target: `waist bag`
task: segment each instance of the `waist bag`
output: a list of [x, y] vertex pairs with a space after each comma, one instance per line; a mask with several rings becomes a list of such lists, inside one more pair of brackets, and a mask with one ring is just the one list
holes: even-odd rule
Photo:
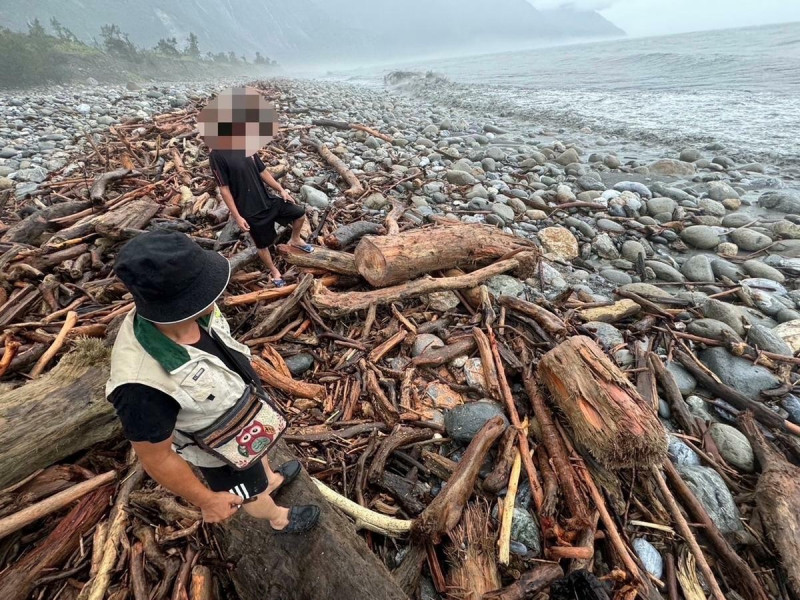
[[265, 455], [285, 431], [287, 424], [285, 419], [266, 394], [262, 393], [256, 386], [251, 384], [233, 406], [209, 426], [194, 432], [180, 432], [192, 439], [200, 448], [237, 470], [245, 470]]

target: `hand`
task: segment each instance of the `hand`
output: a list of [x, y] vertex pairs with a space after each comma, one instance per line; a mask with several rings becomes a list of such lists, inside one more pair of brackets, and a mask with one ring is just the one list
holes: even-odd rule
[[214, 523], [223, 521], [229, 518], [236, 513], [243, 501], [241, 497], [227, 492], [216, 492], [209, 495], [206, 501], [200, 505], [203, 519], [205, 523]]
[[288, 190], [284, 189], [281, 192], [281, 197], [287, 202], [294, 203], [292, 204], [296, 203], [295, 199], [292, 197]]
[[235, 218], [237, 224], [242, 231], [246, 232], [250, 231], [250, 227], [247, 221], [240, 215]]

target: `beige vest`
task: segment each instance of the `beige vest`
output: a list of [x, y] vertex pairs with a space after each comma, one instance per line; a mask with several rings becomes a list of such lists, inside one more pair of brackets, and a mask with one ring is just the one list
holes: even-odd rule
[[[222, 467], [224, 463], [196, 446], [189, 437], [179, 433], [197, 431], [211, 424], [236, 402], [248, 385], [238, 373], [229, 369], [219, 358], [191, 346], [179, 344], [167, 337], [152, 323], [138, 316], [132, 310], [122, 324], [112, 351], [110, 376], [106, 386], [106, 396], [110, 395], [118, 386], [129, 383], [139, 383], [158, 389], [175, 399], [181, 407], [177, 417], [173, 447], [178, 454], [197, 467]], [[217, 307], [211, 315], [197, 322], [229, 348], [250, 357], [249, 348], [233, 339], [227, 322]]]

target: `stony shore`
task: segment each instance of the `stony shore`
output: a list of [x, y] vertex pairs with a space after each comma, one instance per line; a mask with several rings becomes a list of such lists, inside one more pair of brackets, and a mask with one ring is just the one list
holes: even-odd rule
[[[762, 391], [797, 385], [797, 365], [790, 359], [800, 351], [800, 191], [781, 187], [770, 165], [738, 162], [717, 148], [681, 148], [654, 160], [632, 160], [609, 149], [587, 153], [578, 140], [564, 139], [535, 125], [420, 98], [414, 94], [432, 82], [406, 75], [391, 79], [389, 89], [378, 90], [331, 82], [275, 80], [274, 85], [295, 99], [287, 119], [290, 155], [286, 182], [315, 211], [342, 197], [337, 185], [317, 171], [292, 127], [309, 125], [316, 117], [363, 124], [393, 136], [391, 144], [362, 131], [314, 128], [313, 132], [358, 175], [367, 180], [391, 174], [399, 181], [387, 194], [371, 193], [362, 201], [366, 214], [386, 213], [394, 196], [409, 206], [404, 218], [421, 225], [438, 217], [487, 224], [536, 242], [545, 254], [537, 277], [523, 281], [504, 274], [490, 279], [489, 287], [493, 294], [552, 300], [569, 288], [592, 307], [577, 309], [584, 325], [624, 369], [634, 367], [634, 355], [628, 348], [636, 333], [616, 324], [641, 312], [641, 304], [618, 294], [631, 293], [670, 313], [673, 331], [722, 343], [699, 351], [699, 359], [721, 380], [753, 400], [763, 401]], [[142, 89], [59, 89], [51, 94], [9, 96], [0, 116], [0, 187], [18, 198], [33, 193], [51, 170], [61, 168], [86, 148], [85, 131], [101, 135], [117, 121], [176, 109], [220, 86], [194, 84]], [[668, 364], [693, 415], [711, 423], [710, 434], [725, 461], [743, 474], [754, 470], [753, 449], [736, 427], [733, 409], [700, 388], [692, 375], [675, 361]], [[724, 534], [742, 530], [738, 509], [725, 483], [679, 436], [671, 436], [670, 450], [673, 460]], [[787, 392], [772, 395], [767, 405], [793, 423], [800, 424], [800, 396]], [[765, 366], [729, 352], [730, 345], [742, 342], [778, 357]], [[444, 420], [450, 430], [469, 428], [470, 414]], [[662, 400], [659, 413], [667, 429], [675, 431], [668, 404]], [[656, 551], [642, 539], [640, 556]]]

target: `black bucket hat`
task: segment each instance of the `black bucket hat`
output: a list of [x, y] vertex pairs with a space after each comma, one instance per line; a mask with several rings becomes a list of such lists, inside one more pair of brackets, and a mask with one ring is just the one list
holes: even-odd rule
[[210, 307], [223, 292], [230, 278], [230, 265], [227, 259], [216, 252], [203, 249], [183, 233], [157, 230], [136, 236], [122, 248], [115, 263], [116, 273], [131, 293], [134, 299], [138, 315], [154, 323], [169, 324], [188, 320], [200, 314]]

